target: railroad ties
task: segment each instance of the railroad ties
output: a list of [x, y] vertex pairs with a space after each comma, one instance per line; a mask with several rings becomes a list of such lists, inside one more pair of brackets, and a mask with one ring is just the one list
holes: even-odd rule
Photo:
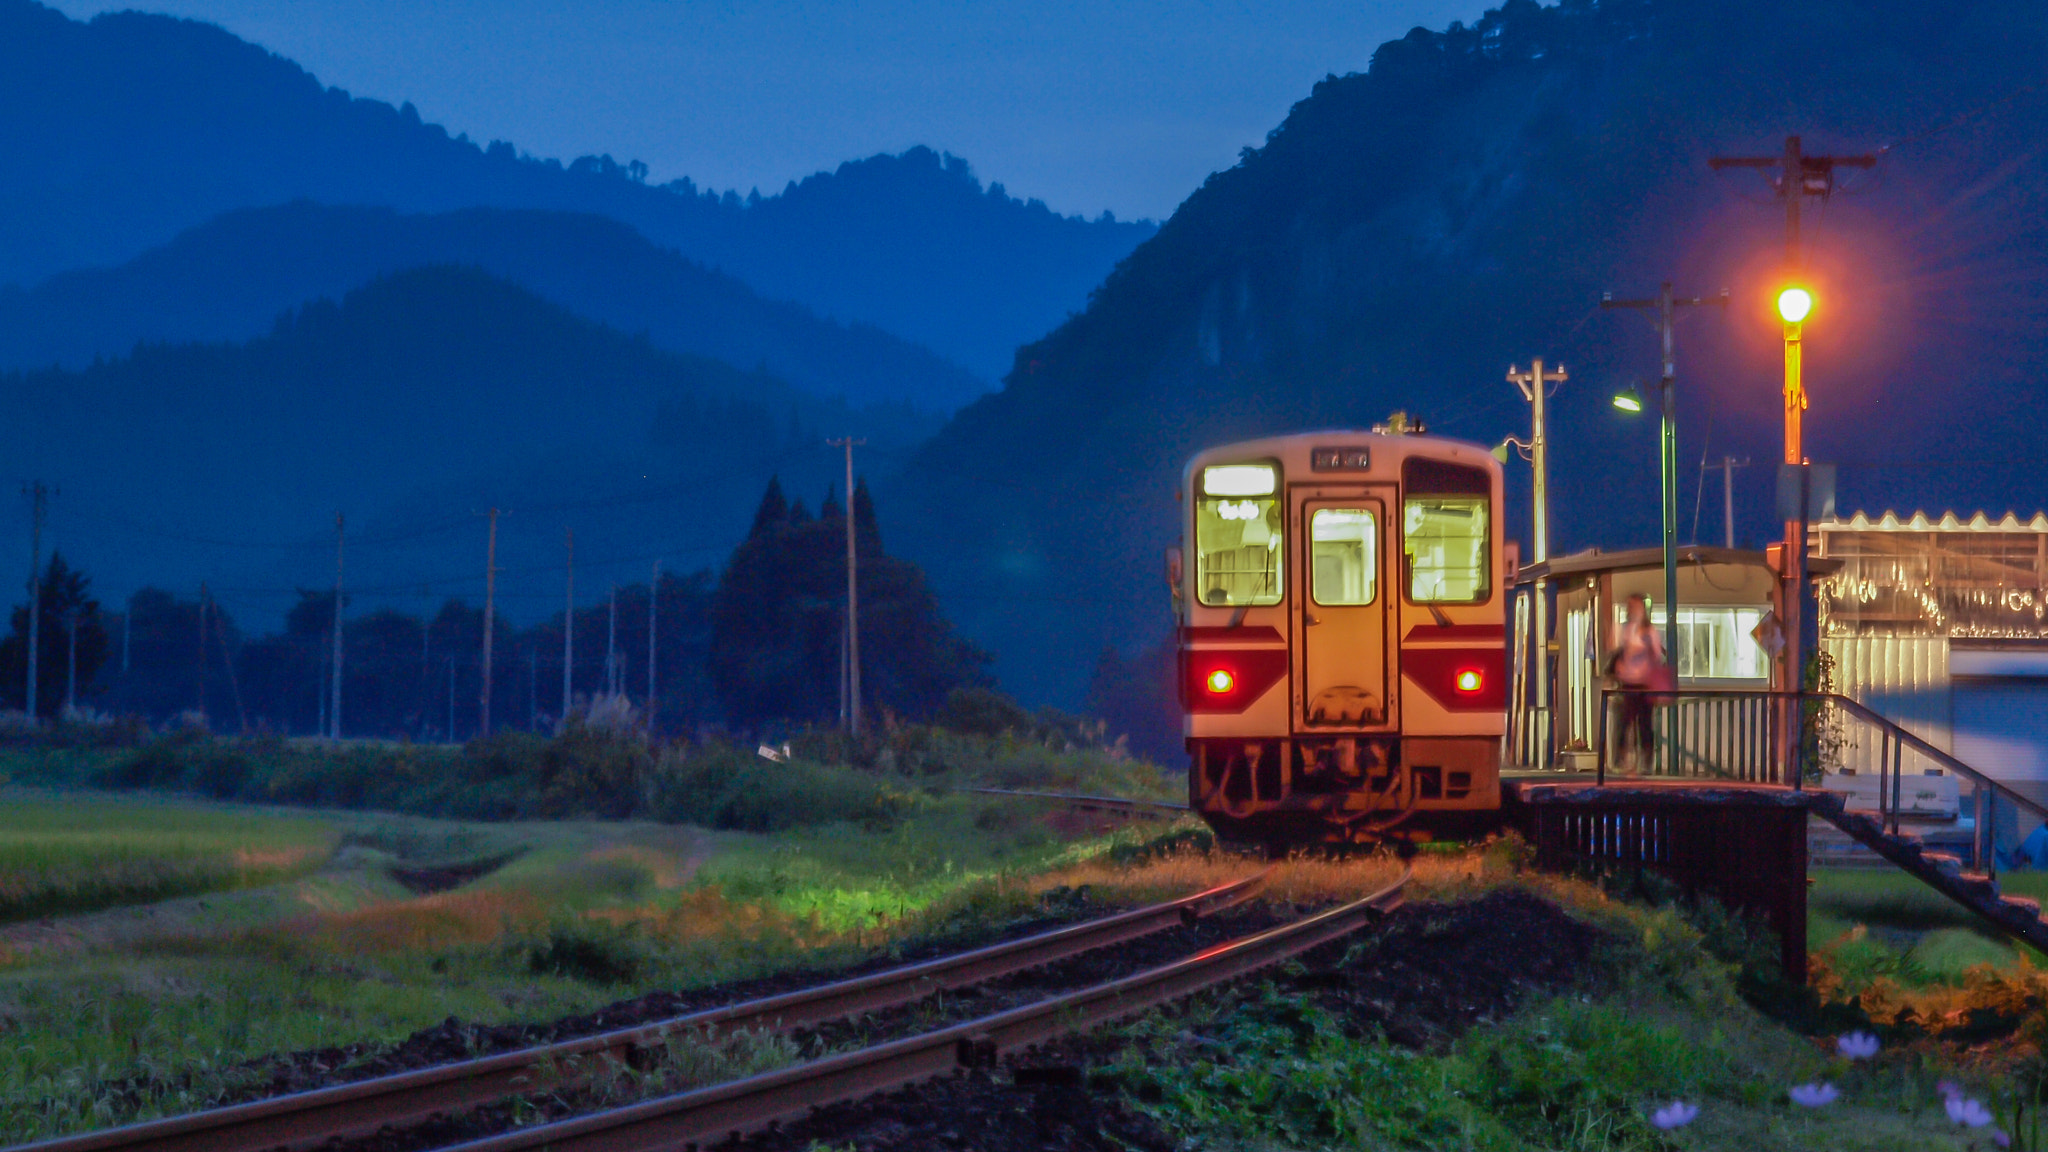
[[[606, 1060], [623, 1064], [672, 1036], [755, 1029], [779, 1032], [914, 1002], [934, 992], [977, 984], [1211, 916], [1257, 896], [1267, 871], [1201, 893], [918, 964], [604, 1034], [208, 1111], [44, 1141], [17, 1152], [260, 1152], [280, 1148], [303, 1148], [471, 1110], [516, 1095], [559, 1090], [595, 1072]], [[673, 1149], [755, 1130], [822, 1106], [959, 1070], [1207, 988], [1297, 955], [1373, 923], [1400, 906], [1408, 871], [1395, 883], [1363, 899], [1212, 947], [1165, 965], [956, 1025], [790, 1066], [770, 1073], [506, 1133], [458, 1146], [468, 1152], [508, 1152], [513, 1149]]]

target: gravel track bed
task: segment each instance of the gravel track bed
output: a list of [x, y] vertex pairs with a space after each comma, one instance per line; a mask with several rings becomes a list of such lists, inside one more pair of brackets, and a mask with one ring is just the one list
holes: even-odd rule
[[[804, 1060], [929, 1031], [1156, 967], [1213, 945], [1281, 924], [1312, 910], [1308, 907], [1253, 903], [1195, 922], [971, 987], [940, 993], [917, 1002], [852, 1019], [794, 1031], [789, 1035]], [[438, 1118], [420, 1126], [333, 1145], [337, 1152], [419, 1152], [496, 1133], [513, 1126], [558, 1120], [624, 1102], [603, 1089], [576, 1088], [499, 1103], [460, 1116]]]

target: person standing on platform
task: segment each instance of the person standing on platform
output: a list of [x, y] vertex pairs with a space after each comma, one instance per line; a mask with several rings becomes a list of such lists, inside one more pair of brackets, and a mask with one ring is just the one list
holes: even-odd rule
[[1668, 692], [1676, 688], [1675, 679], [1667, 662], [1660, 634], [1650, 621], [1646, 596], [1635, 594], [1628, 597], [1621, 639], [1611, 661], [1612, 674], [1623, 692], [1620, 716], [1621, 747], [1618, 761], [1622, 771], [1644, 772], [1652, 765], [1655, 740], [1652, 720], [1653, 692]]

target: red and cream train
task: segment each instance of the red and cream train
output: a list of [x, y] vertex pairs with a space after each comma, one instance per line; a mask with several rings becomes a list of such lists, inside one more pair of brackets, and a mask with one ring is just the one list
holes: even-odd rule
[[1183, 545], [1168, 560], [1179, 628], [1180, 676], [1192, 804], [1225, 838], [1274, 846], [1320, 842], [1355, 843], [1472, 823], [1500, 807], [1499, 767], [1505, 723], [1504, 609], [1512, 561], [1501, 527], [1502, 468], [1483, 447], [1428, 436], [1332, 431], [1259, 439], [1212, 448], [1192, 458], [1183, 477]]

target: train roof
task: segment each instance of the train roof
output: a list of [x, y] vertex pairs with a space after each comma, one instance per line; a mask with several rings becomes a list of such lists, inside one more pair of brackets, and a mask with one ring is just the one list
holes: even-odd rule
[[1420, 453], [1480, 466], [1498, 474], [1502, 467], [1485, 445], [1427, 434], [1378, 432], [1367, 429], [1332, 428], [1258, 438], [1216, 445], [1196, 453], [1186, 464], [1185, 475], [1191, 477], [1195, 469], [1220, 459], [1241, 458], [1254, 455], [1286, 458], [1304, 455], [1314, 447], [1366, 446], [1373, 448], [1376, 457], [1384, 453], [1397, 460]]

